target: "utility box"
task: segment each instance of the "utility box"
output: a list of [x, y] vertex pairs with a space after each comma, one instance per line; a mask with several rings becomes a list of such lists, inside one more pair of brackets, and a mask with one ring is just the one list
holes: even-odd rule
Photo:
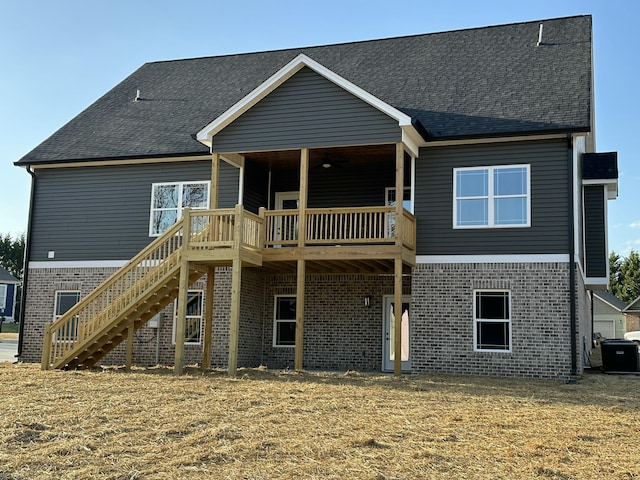
[[615, 339], [601, 341], [601, 347], [603, 370], [606, 372], [640, 372], [640, 363], [638, 349], [638, 345], [634, 342], [629, 340]]
[[156, 329], [161, 327], [161, 313], [158, 313], [148, 321], [146, 325], [147, 327]]

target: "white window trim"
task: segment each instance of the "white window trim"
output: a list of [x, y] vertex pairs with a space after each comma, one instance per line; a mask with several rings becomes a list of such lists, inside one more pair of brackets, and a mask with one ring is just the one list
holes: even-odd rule
[[[204, 305], [205, 301], [204, 296], [204, 290], [200, 289], [189, 289], [187, 293], [187, 297], [192, 294], [200, 293], [202, 302], [201, 309], [201, 315], [198, 316], [194, 315], [187, 315], [185, 319], [191, 319], [200, 317], [200, 341], [196, 342], [190, 342], [185, 340], [185, 345], [202, 345], [202, 338], [204, 334], [204, 322], [205, 318], [204, 309]], [[172, 343], [174, 346], [176, 342], [177, 320], [178, 315], [177, 304], [177, 298], [174, 302], [174, 309], [172, 333]]]
[[275, 348], [286, 348], [290, 349], [295, 348], [295, 345], [277, 345], [277, 324], [286, 322], [288, 323], [292, 322], [295, 323], [295, 320], [277, 319], [277, 306], [279, 298], [292, 298], [296, 299], [296, 309], [297, 307], [297, 299], [295, 295], [278, 294], [274, 296], [273, 319], [273, 324], [272, 347]]
[[[500, 165], [473, 167], [461, 167], [453, 169], [453, 229], [471, 229], [504, 228], [526, 228], [531, 226], [531, 185], [530, 164], [514, 164], [512, 165]], [[494, 215], [494, 191], [493, 174], [496, 169], [508, 169], [511, 168], [525, 168], [527, 177], [526, 212], [528, 221], [524, 224], [502, 225], [504, 224], [496, 225]], [[488, 225], [458, 225], [457, 222], [457, 190], [456, 182], [457, 172], [462, 171], [472, 171], [475, 170], [488, 170], [488, 196], [470, 197], [459, 197], [465, 199], [487, 199], [488, 203]], [[519, 198], [523, 195], [503, 195], [496, 198]]]
[[[79, 289], [71, 289], [67, 290], [64, 289], [60, 290], [54, 290], [54, 299], [53, 320], [54, 322], [63, 316], [65, 314], [57, 315], [58, 297], [58, 293], [73, 293], [78, 295], [78, 300], [76, 304], [81, 301], [81, 293]], [[66, 342], [70, 340], [77, 341], [77, 335], [78, 319], [76, 315], [75, 326], [76, 332], [74, 338], [65, 338], [61, 339], [57, 338], [58, 333], [54, 334], [55, 336], [55, 342]]]
[[154, 208], [155, 198], [154, 193], [157, 186], [178, 185], [179, 189], [178, 194], [178, 199], [180, 204], [177, 208], [177, 222], [182, 218], [183, 208], [181, 204], [182, 202], [183, 186], [187, 184], [202, 184], [207, 186], [207, 203], [205, 207], [195, 207], [194, 210], [204, 210], [209, 209], [211, 198], [210, 200], [211, 190], [211, 184], [210, 180], [199, 180], [197, 181], [165, 182], [151, 183], [151, 198], [149, 220], [149, 237], [158, 237], [165, 232], [155, 233], [153, 231], [153, 217], [154, 211], [165, 210], [173, 210], [173, 208], [169, 209], [159, 209]]
[[8, 289], [7, 285], [5, 284], [0, 284], [0, 310], [4, 310], [6, 307], [6, 300]]
[[[473, 322], [473, 344], [474, 352], [499, 353], [512, 353], [512, 335], [513, 331], [512, 314], [512, 303], [513, 299], [511, 289], [473, 289], [473, 310], [472, 314]], [[502, 321], [508, 324], [509, 330], [509, 336], [508, 340], [509, 344], [509, 349], [482, 349], [477, 347], [477, 336], [478, 324], [482, 322], [483, 320], [476, 318], [476, 292], [490, 292], [509, 293], [509, 306], [508, 319]], [[496, 320], [490, 320], [495, 322]]]

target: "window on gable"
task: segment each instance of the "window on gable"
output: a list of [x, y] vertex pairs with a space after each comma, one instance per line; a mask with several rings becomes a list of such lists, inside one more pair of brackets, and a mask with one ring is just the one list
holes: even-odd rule
[[194, 209], [207, 209], [209, 206], [209, 198], [210, 182], [207, 181], [203, 182], [156, 183], [152, 185], [151, 207], [150, 220], [150, 236], [158, 236], [169, 228], [181, 218], [183, 208], [188, 207]]
[[525, 227], [530, 226], [530, 184], [529, 165], [460, 168], [454, 169], [454, 228], [516, 227]]
[[[62, 291], [55, 291], [54, 304], [54, 323], [68, 311], [77, 303], [80, 301], [80, 292], [76, 290]], [[65, 342], [77, 340], [78, 317], [76, 316], [67, 323], [55, 333], [55, 338], [51, 339], [55, 342]]]
[[275, 301], [274, 322], [273, 347], [295, 347], [296, 318], [296, 296], [276, 296]]
[[[203, 290], [189, 290], [187, 294], [187, 304], [185, 324], [185, 345], [200, 345], [202, 342], [202, 337], [204, 329], [203, 298]], [[174, 304], [173, 344], [175, 345], [178, 306], [177, 299]]]
[[511, 318], [510, 291], [492, 291], [478, 290], [474, 292], [474, 300], [473, 304], [474, 312], [474, 351], [494, 351], [511, 352]]

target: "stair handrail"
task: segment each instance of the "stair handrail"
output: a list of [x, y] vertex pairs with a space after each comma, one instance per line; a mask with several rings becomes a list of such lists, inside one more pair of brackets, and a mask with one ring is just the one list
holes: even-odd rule
[[[131, 285], [120, 290], [120, 294], [135, 286], [139, 281], [153, 271], [160, 270], [166, 260], [180, 253], [182, 234], [184, 230], [184, 219], [177, 222], [143, 249], [135, 256], [103, 282], [95, 289], [61, 316], [53, 322], [45, 325], [45, 336], [43, 348], [42, 368], [48, 368], [51, 362], [52, 343], [55, 335], [66, 327], [66, 338], [58, 339], [56, 343], [61, 343], [54, 353], [54, 362], [58, 352], [62, 355], [73, 348], [76, 343], [81, 340], [78, 334], [81, 320], [80, 315], [86, 311], [92, 304], [106, 293], [111, 291], [127, 275], [148, 261], [149, 269], [138, 279], [133, 281]], [[164, 244], [168, 244], [164, 250], [164, 256], [153, 258], [153, 254]], [[99, 314], [101, 310], [112, 306], [112, 302], [107, 302], [108, 304], [100, 307], [95, 316]], [[168, 242], [166, 241], [175, 237], [176, 241]], [[85, 331], [83, 337], [92, 334]], [[83, 319], [84, 323], [88, 323], [87, 319]], [[100, 327], [100, 321], [95, 327]]]

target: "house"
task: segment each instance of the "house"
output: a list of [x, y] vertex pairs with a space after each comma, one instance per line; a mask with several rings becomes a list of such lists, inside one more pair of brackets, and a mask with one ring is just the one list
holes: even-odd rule
[[622, 339], [627, 330], [627, 317], [624, 312], [627, 306], [626, 303], [607, 291], [602, 290], [593, 292], [593, 328], [594, 334], [598, 334], [605, 339]]
[[635, 299], [625, 307], [624, 312], [626, 316], [626, 328], [625, 332], [636, 331], [640, 331], [640, 297]]
[[239, 367], [408, 372], [435, 372], [568, 379], [580, 374], [591, 345], [591, 290], [607, 288], [607, 200], [617, 197], [617, 154], [595, 151], [591, 16], [579, 16], [480, 28], [305, 48], [146, 63], [17, 162], [32, 174], [32, 199], [28, 236], [28, 273], [20, 361], [42, 363], [43, 368], [83, 368], [98, 364], [172, 364], [178, 373], [188, 364], [225, 368], [233, 375]]
[[20, 281], [12, 275], [4, 268], [0, 266], [0, 318], [5, 322], [12, 322], [17, 321], [15, 314], [16, 307], [17, 289]]

